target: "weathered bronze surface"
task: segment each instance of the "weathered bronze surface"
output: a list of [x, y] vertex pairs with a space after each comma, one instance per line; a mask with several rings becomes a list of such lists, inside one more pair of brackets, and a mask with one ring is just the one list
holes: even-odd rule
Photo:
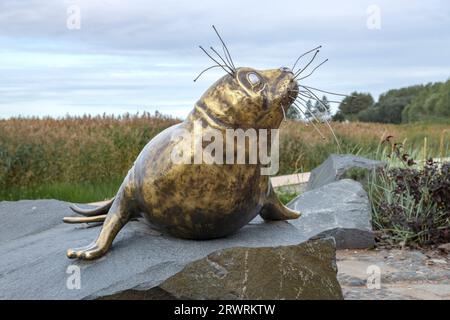
[[171, 159], [171, 153], [180, 141], [175, 138], [183, 129], [193, 133], [195, 121], [200, 121], [203, 125], [223, 131], [227, 129], [274, 129], [279, 127], [283, 118], [283, 114], [296, 97], [298, 88], [293, 72], [286, 68], [260, 71], [249, 68], [236, 68], [232, 74], [228, 74], [220, 79], [205, 92], [185, 121], [161, 132], [146, 145], [125, 178], [115, 198], [105, 206], [91, 211], [74, 207], [73, 210], [87, 217], [83, 218], [68, 217], [64, 220], [69, 223], [104, 221], [103, 227], [96, 241], [85, 247], [67, 250], [68, 258], [94, 259], [104, 255], [110, 247], [117, 234], [130, 218], [140, 214], [152, 224], [177, 237], [192, 239], [209, 239], [226, 236], [235, 232], [259, 214], [266, 220], [282, 220], [299, 218], [299, 213], [292, 211], [281, 204], [271, 188], [268, 175], [261, 175], [261, 164], [176, 164]]

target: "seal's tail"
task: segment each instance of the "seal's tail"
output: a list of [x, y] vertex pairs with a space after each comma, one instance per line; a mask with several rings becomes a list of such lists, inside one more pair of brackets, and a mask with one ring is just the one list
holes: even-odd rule
[[78, 223], [99, 222], [103, 222], [106, 218], [106, 216], [112, 205], [115, 199], [114, 197], [104, 205], [93, 209], [82, 209], [75, 205], [70, 206], [70, 209], [76, 213], [85, 216], [83, 217], [64, 217], [63, 220], [66, 223]]

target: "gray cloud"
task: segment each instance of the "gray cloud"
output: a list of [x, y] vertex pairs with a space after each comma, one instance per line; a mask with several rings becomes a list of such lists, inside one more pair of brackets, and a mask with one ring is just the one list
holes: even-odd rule
[[[445, 1], [376, 1], [381, 10], [381, 30], [369, 30], [366, 26], [367, 8], [373, 1], [255, 1], [199, 1], [193, 2], [136, 0], [132, 1], [106, 0], [39, 1], [35, 0], [20, 1], [4, 0], [0, 4], [0, 105], [0, 117], [22, 114], [48, 114], [117, 112], [155, 109], [180, 116], [185, 115], [202, 92], [220, 75], [220, 71], [212, 71], [196, 84], [191, 82], [199, 71], [210, 64], [208, 58], [197, 48], [198, 44], [218, 46], [218, 42], [211, 28], [211, 24], [216, 24], [226, 40], [237, 63], [258, 68], [272, 68], [291, 64], [300, 53], [320, 43], [324, 46], [321, 58], [329, 57], [330, 61], [308, 80], [308, 84], [342, 92], [365, 91], [376, 95], [387, 89], [419, 83], [446, 80], [450, 74], [450, 5]], [[68, 5], [78, 5], [81, 10], [81, 30], [68, 30], [66, 26]]]

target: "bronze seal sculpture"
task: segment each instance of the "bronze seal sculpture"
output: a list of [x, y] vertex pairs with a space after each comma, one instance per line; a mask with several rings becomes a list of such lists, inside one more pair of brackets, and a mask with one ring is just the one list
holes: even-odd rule
[[[173, 154], [182, 142], [176, 138], [186, 132], [194, 133], [196, 122], [223, 132], [229, 129], [278, 129], [287, 109], [294, 102], [299, 90], [296, 78], [299, 73], [294, 74], [289, 68], [282, 68], [262, 71], [249, 68], [236, 68], [223, 40], [214, 28], [224, 48], [225, 59], [211, 47], [222, 62], [220, 63], [201, 47], [200, 48], [216, 63], [215, 67], [222, 67], [227, 73], [207, 90], [197, 103], [185, 121], [164, 130], [151, 140], [141, 152], [120, 187], [115, 198], [102, 207], [90, 210], [71, 207], [73, 211], [86, 217], [68, 217], [63, 220], [68, 223], [95, 222], [104, 222], [100, 234], [91, 245], [66, 251], [68, 257], [91, 260], [103, 256], [111, 246], [114, 239], [123, 226], [133, 217], [141, 215], [152, 224], [173, 236], [190, 239], [210, 239], [226, 236], [235, 232], [245, 225], [259, 214], [266, 220], [278, 220], [297, 219], [300, 214], [285, 207], [278, 199], [270, 185], [268, 175], [261, 175], [261, 163], [243, 164], [228, 164], [202, 163], [198, 164], [174, 163]], [[236, 146], [234, 153], [238, 151]]]

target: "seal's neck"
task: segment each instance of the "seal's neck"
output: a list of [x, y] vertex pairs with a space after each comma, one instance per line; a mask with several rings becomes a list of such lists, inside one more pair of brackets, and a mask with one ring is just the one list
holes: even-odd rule
[[204, 127], [209, 126], [209, 127], [221, 130], [227, 129], [230, 126], [228, 126], [218, 119], [206, 111], [206, 106], [202, 104], [197, 102], [194, 107], [194, 108], [190, 113], [187, 118], [190, 121], [201, 121], [204, 125], [203, 124]]

